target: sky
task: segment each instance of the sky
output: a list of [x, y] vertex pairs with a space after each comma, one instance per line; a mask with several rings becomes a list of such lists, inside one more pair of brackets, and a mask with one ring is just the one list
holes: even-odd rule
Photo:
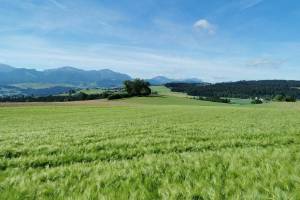
[[87, 70], [108, 68], [120, 72], [129, 74], [133, 77], [148, 78], [161, 75], [173, 78], [198, 78], [205, 81], [216, 82], [243, 80], [274, 79], [300, 79], [300, 1], [296, 0], [112, 0], [0, 0], [0, 63], [8, 64], [16, 67], [35, 68], [40, 70], [68, 66], [72, 66]]

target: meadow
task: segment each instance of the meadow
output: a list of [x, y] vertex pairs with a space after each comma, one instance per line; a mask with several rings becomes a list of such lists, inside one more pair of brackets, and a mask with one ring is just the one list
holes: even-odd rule
[[112, 101], [101, 100], [88, 102], [62, 103], [0, 104], [0, 199], [160, 199], [189, 199], [193, 200], [216, 199], [300, 199], [300, 103], [271, 103], [259, 105], [241, 104], [223, 104], [190, 99], [185, 95], [175, 94], [164, 88], [155, 88], [163, 96], [134, 98]]

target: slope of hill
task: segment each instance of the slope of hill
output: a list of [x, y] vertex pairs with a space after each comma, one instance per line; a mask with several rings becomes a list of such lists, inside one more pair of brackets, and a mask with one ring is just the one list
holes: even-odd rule
[[131, 79], [131, 77], [125, 74], [119, 73], [108, 69], [98, 70], [92, 70], [88, 71], [79, 69], [72, 67], [64, 67], [55, 69], [40, 71], [34, 69], [16, 68], [6, 65], [0, 65], [0, 85], [8, 85], [24, 83], [38, 83], [61, 84], [70, 84], [76, 86], [87, 86], [110, 87], [117, 87], [122, 85], [123, 81]]

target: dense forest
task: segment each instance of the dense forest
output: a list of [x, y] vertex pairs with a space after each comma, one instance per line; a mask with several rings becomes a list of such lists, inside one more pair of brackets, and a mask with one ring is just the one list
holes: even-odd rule
[[169, 83], [165, 85], [175, 92], [184, 92], [192, 96], [213, 97], [241, 98], [253, 98], [257, 97], [271, 99], [275, 98], [278, 95], [288, 96], [300, 99], [300, 81], [273, 80], [263, 80], [259, 81], [244, 81], [232, 82], [220, 83], [205, 85], [198, 84], [180, 83]]

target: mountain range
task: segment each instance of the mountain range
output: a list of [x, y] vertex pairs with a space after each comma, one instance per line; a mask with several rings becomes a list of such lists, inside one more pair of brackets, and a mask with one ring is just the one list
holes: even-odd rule
[[17, 68], [6, 65], [0, 64], [0, 85], [8, 85], [24, 83], [37, 83], [60, 84], [67, 84], [75, 86], [92, 87], [90, 86], [105, 87], [116, 87], [122, 85], [123, 81], [131, 79], [131, 77], [125, 74], [119, 73], [113, 71], [108, 69], [98, 70], [92, 70], [88, 71], [79, 69], [72, 67], [64, 67], [53, 69], [48, 70], [40, 71], [33, 69]]
[[[40, 71], [35, 69], [20, 68], [16, 68], [5, 64], [0, 64], [0, 85], [12, 85], [26, 83], [34, 83], [64, 85], [71, 85], [77, 87], [118, 87], [122, 85], [125, 80], [130, 80], [132, 79], [129, 75], [116, 72], [109, 69], [95, 70], [84, 70], [68, 66], [59, 68]], [[171, 79], [162, 76], [158, 76], [148, 80], [152, 85], [160, 85], [172, 82], [183, 82], [187, 83], [202, 82], [198, 79], [191, 79], [179, 80]]]

